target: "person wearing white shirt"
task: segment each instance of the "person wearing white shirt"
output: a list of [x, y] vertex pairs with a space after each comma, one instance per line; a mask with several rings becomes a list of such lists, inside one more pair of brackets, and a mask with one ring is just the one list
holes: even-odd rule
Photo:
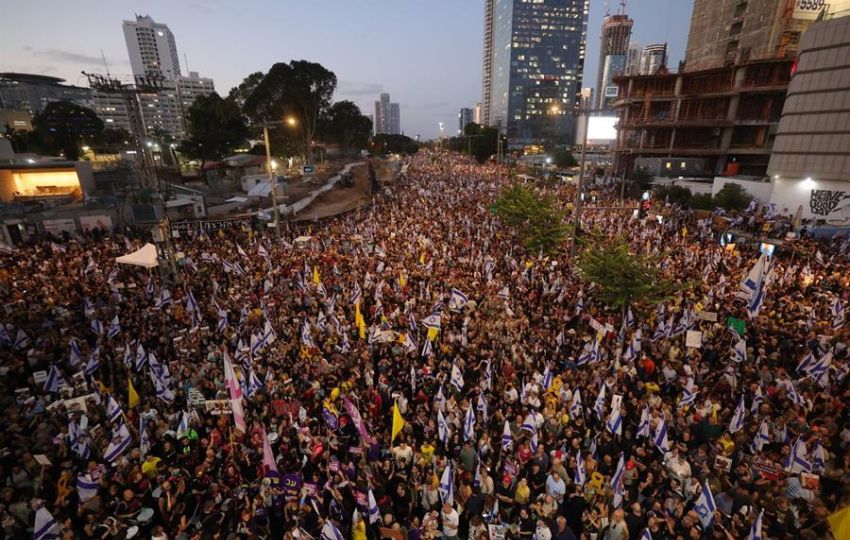
[[441, 515], [443, 526], [443, 535], [448, 540], [455, 540], [458, 538], [459, 518], [458, 512], [449, 504], [444, 504]]

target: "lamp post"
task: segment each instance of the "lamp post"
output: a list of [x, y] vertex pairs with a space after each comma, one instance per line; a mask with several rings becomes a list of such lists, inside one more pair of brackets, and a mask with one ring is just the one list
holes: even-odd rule
[[580, 169], [577, 184], [576, 198], [574, 206], [575, 210], [571, 249], [571, 257], [575, 257], [577, 249], [577, 242], [582, 202], [581, 196], [586, 163], [586, 151], [588, 135], [589, 119], [591, 113], [601, 112], [605, 109], [595, 109], [587, 108], [587, 98], [583, 98], [582, 101], [583, 108], [579, 111], [583, 113], [584, 121], [583, 137], [581, 149]]
[[[273, 170], [270, 147], [269, 128], [271, 126], [283, 125], [284, 121], [270, 121], [263, 124], [263, 132], [266, 154], [266, 163], [271, 194], [272, 196], [274, 221], [276, 232], [276, 236], [280, 238], [280, 214], [276, 194], [276, 182]], [[297, 120], [291, 116], [286, 118], [285, 122], [288, 126], [293, 127], [297, 124]]]

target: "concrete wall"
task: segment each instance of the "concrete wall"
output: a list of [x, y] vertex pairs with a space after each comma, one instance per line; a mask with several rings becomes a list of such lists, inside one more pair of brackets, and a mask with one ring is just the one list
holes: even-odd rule
[[738, 184], [757, 200], [761, 203], [767, 203], [771, 200], [771, 196], [773, 191], [773, 184], [770, 182], [763, 182], [745, 178], [735, 177], [715, 177], [711, 193], [713, 197], [727, 184], [731, 183]]
[[783, 212], [794, 213], [798, 207], [802, 204], [804, 218], [822, 219], [831, 222], [837, 222], [850, 221], [850, 182], [839, 181], [807, 180], [802, 181], [782, 178], [773, 181], [774, 189], [770, 202], [776, 204], [778, 209]]

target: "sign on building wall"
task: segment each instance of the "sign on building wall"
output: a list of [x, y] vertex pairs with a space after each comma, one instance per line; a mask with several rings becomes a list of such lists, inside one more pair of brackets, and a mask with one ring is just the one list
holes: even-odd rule
[[815, 20], [823, 9], [827, 6], [827, 0], [795, 0], [795, 7], [793, 17], [794, 19], [805, 20]]
[[808, 180], [804, 181], [776, 180], [774, 184], [774, 190], [771, 199], [771, 203], [775, 203], [780, 211], [793, 214], [799, 206], [802, 206], [804, 218], [819, 219], [830, 221], [837, 221], [850, 220], [850, 185], [846, 182], [837, 182]]
[[108, 230], [112, 228], [112, 221], [110, 216], [106, 215], [92, 215], [88, 216], [82, 216], [78, 217], [82, 230], [87, 231], [97, 228], [98, 229], [104, 229]]
[[75, 232], [77, 229], [74, 219], [51, 219], [47, 220], [43, 220], [42, 225], [45, 233], [49, 233], [55, 235], [59, 235], [64, 231], [71, 233]]

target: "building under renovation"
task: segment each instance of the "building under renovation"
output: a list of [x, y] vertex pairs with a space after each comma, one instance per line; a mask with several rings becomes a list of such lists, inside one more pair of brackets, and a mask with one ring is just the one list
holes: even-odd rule
[[615, 152], [615, 171], [630, 172], [645, 162], [665, 158], [666, 176], [686, 175], [693, 165], [688, 159], [681, 159], [682, 171], [676, 171], [677, 158], [703, 158], [703, 175], [742, 175], [765, 176], [799, 45], [801, 33], [818, 17], [819, 12], [793, 0], [695, 0], [683, 71], [674, 74], [665, 68], [648, 75], [634, 75], [616, 78], [618, 93], [615, 109], [618, 115], [618, 141]]

